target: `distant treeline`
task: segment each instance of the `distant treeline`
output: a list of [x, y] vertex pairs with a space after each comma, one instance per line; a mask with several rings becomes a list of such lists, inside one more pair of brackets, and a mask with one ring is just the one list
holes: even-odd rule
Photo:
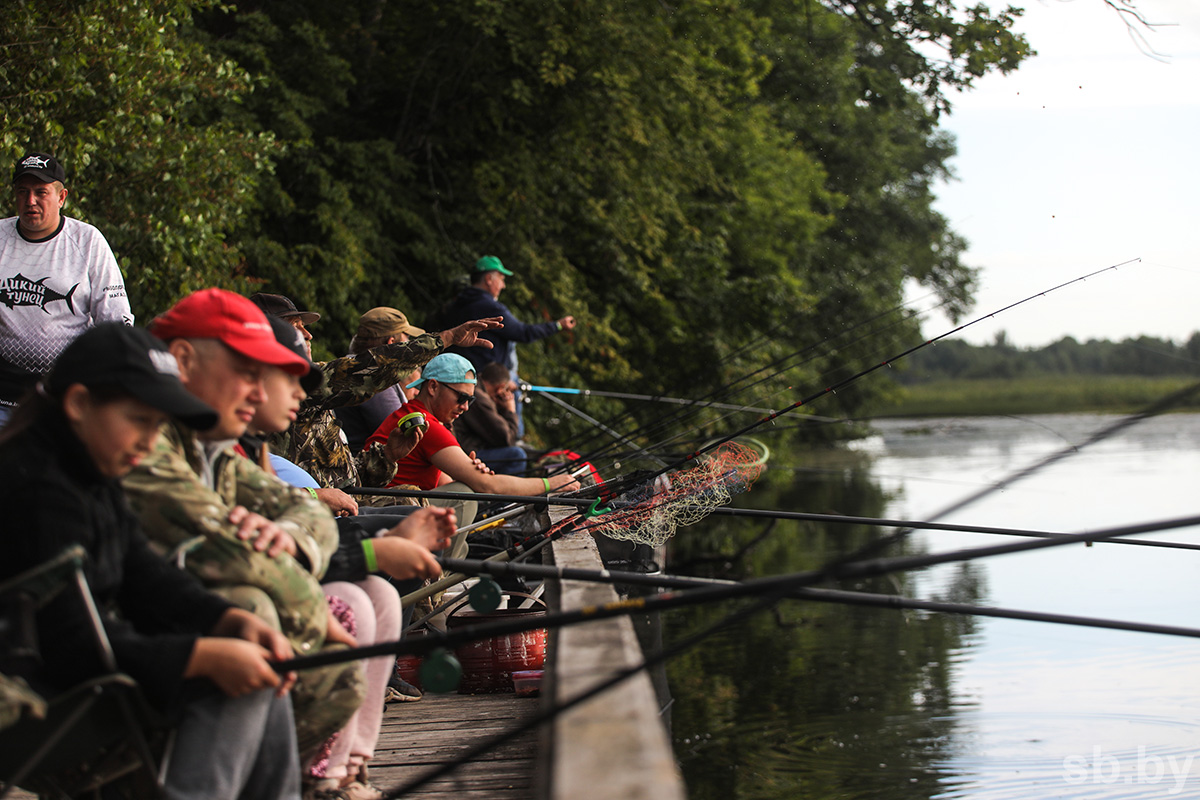
[[959, 340], [945, 340], [912, 355], [906, 370], [900, 370], [896, 378], [905, 385], [948, 379], [988, 379], [1060, 375], [1096, 376], [1107, 375], [1168, 376], [1200, 374], [1200, 332], [1195, 333], [1184, 343], [1147, 336], [1126, 339], [1118, 342], [1091, 340], [1082, 343], [1069, 336], [1040, 348], [1019, 348], [1010, 344], [1002, 331], [991, 345], [975, 345]]

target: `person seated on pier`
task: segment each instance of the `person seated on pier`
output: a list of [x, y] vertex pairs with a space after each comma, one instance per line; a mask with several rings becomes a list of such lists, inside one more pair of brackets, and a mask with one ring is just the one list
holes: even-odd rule
[[[320, 583], [327, 597], [348, 605], [355, 627], [355, 638], [361, 647], [401, 639], [402, 619], [400, 596], [396, 585], [375, 572], [396, 580], [437, 578], [442, 570], [431, 552], [448, 546], [457, 526], [452, 509], [406, 507], [414, 513], [400, 517], [379, 515], [338, 517], [339, 544]], [[394, 672], [394, 657], [384, 656], [366, 660], [363, 665], [367, 687], [363, 705], [332, 741], [316, 775], [310, 770], [314, 795], [321, 798], [368, 797], [383, 794], [371, 784], [367, 771], [378, 741], [388, 688]], [[320, 385], [321, 373], [315, 370], [303, 377], [269, 365], [264, 376], [266, 398], [256, 411], [249, 430], [264, 435], [286, 431], [295, 418], [308, 392]], [[269, 318], [277, 341], [307, 361], [308, 357], [300, 331], [278, 318]], [[256, 437], [244, 436], [238, 441], [246, 456], [260, 462], [270, 449]], [[294, 464], [285, 474], [315, 487], [315, 481]], [[284, 460], [267, 459], [264, 469], [271, 471]], [[412, 697], [420, 698], [420, 691], [411, 686]]]
[[479, 383], [472, 402], [456, 421], [454, 431], [464, 451], [475, 451], [477, 457], [498, 473], [519, 476], [526, 472], [527, 453], [516, 444], [518, 439], [518, 423], [513, 383], [506, 366], [493, 362], [485, 365], [479, 374]]
[[[184, 388], [218, 412], [217, 425], [198, 434], [168, 421], [152, 450], [123, 479], [124, 489], [149, 539], [163, 552], [169, 552], [212, 591], [255, 613], [285, 635], [298, 653], [306, 655], [355, 642], [333, 617], [319, 582], [338, 543], [337, 527], [327, 507], [306, 492], [290, 487], [235, 453], [233, 446], [265, 399], [263, 380], [268, 365], [304, 376], [310, 363], [277, 342], [263, 312], [245, 297], [219, 289], [205, 289], [185, 297], [151, 322], [151, 332], [164, 342], [176, 361]], [[342, 728], [362, 703], [365, 687], [359, 663], [350, 662], [303, 670], [291, 694], [302, 763], [334, 732]]]
[[[416, 396], [386, 419], [380, 427], [368, 440], [369, 444], [385, 441], [397, 426], [401, 418], [412, 413], [421, 413], [429, 428], [414, 449], [397, 463], [395, 474], [390, 485], [413, 485], [424, 490], [438, 489], [453, 492], [480, 492], [519, 495], [538, 495], [555, 491], [568, 491], [578, 488], [578, 483], [567, 474], [558, 474], [549, 478], [512, 476], [495, 473], [474, 456], [463, 450], [450, 427], [474, 400], [476, 387], [475, 371], [470, 362], [456, 354], [442, 354], [431, 360], [422, 370], [421, 378], [409, 385], [418, 389]], [[457, 537], [450, 555], [457, 557], [466, 551], [465, 537]], [[434, 504], [447, 501], [430, 500]]]
[[[404, 386], [419, 376], [420, 369], [418, 365], [398, 381], [361, 404], [337, 408], [335, 412], [351, 450], [356, 453], [363, 450], [367, 438], [375, 431], [385, 418], [409, 399], [405, 394]], [[406, 343], [411, 339], [427, 332], [423, 329], [412, 325], [404, 313], [396, 309], [388, 307], [376, 307], [360, 316], [357, 330], [349, 345], [349, 355], [356, 356], [374, 348], [397, 343]]]
[[[68, 546], [83, 545], [88, 557], [84, 568], [119, 669], [135, 679], [147, 700], [176, 727], [175, 745], [164, 779], [169, 797], [217, 797], [262, 800], [300, 800], [300, 772], [291, 700], [286, 694], [296, 675], [279, 676], [270, 663], [293, 657], [289, 640], [258, 617], [205, 590], [195, 578], [171, 566], [151, 548], [124, 497], [119, 480], [151, 451], [166, 419], [203, 430], [218, 422], [215, 411], [185, 390], [179, 380], [176, 361], [161, 343], [143, 330], [116, 323], [101, 323], [78, 336], [59, 356], [47, 378], [23, 401], [0, 438], [0, 478], [13, 501], [7, 508], [0, 579], [8, 579], [55, 556]], [[64, 690], [107, 672], [96, 646], [90, 612], [78, 593], [67, 590], [41, 609], [34, 620], [42, 659], [24, 675], [43, 695]]]
[[[394, 474], [397, 452], [407, 445], [404, 432], [398, 432], [355, 453], [349, 448], [333, 409], [359, 404], [397, 383], [403, 377], [452, 345], [491, 347], [491, 343], [480, 339], [479, 332], [501, 327], [499, 318], [466, 322], [437, 334], [423, 333], [404, 342], [396, 341], [357, 354], [317, 363], [326, 380], [303, 403], [296, 420], [287, 432], [275, 434], [269, 440], [272, 450], [305, 469], [325, 489], [343, 490], [348, 487], [382, 487], [388, 485]], [[319, 319], [319, 314], [298, 309], [290, 299], [282, 295], [259, 293], [250, 297], [264, 312], [292, 324], [302, 334], [310, 359], [312, 335], [306, 326]], [[361, 505], [341, 491], [324, 500], [337, 510], [335, 503]], [[362, 501], [373, 505], [395, 505], [395, 498]]]

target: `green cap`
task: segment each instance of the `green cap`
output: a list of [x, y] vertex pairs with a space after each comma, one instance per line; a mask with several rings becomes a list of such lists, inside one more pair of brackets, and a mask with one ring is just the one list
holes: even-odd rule
[[475, 271], [480, 273], [490, 271], [497, 271], [506, 276], [513, 276], [513, 272], [505, 268], [501, 262], [497, 257], [488, 255], [480, 258], [475, 265]]

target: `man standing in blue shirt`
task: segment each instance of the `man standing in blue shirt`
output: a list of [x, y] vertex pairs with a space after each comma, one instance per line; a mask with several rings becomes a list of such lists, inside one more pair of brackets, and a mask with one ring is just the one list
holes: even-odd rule
[[[489, 362], [505, 364], [514, 380], [519, 382], [515, 344], [533, 342], [550, 336], [560, 331], [573, 329], [576, 324], [575, 317], [568, 315], [557, 320], [534, 324], [523, 323], [498, 299], [505, 286], [506, 278], [513, 275], [496, 256], [485, 255], [475, 263], [472, 275], [472, 283], [444, 308], [444, 324], [451, 326], [467, 321], [487, 317], [503, 317], [503, 328], [481, 332], [480, 338], [486, 338], [495, 346], [491, 349], [476, 347], [449, 347], [446, 351], [461, 355], [469, 360], [478, 375]], [[520, 425], [519, 435], [523, 435], [523, 421], [521, 417], [521, 403], [517, 402], [517, 414]]]

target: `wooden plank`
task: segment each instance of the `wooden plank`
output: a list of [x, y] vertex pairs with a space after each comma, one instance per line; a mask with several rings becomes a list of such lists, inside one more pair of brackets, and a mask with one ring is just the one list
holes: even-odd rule
[[[686, 794], [649, 677], [643, 670], [611, 689], [571, 709], [554, 721], [552, 737], [548, 737], [548, 797], [552, 800], [574, 800], [583, 796], [593, 800], [685, 800]], [[542, 687], [558, 704], [578, 697], [620, 671], [641, 664], [644, 657], [629, 618], [622, 616], [561, 629], [547, 653], [547, 680]], [[552, 597], [553, 607], [576, 608], [604, 605], [618, 600], [613, 587], [607, 584], [560, 580]], [[556, 566], [598, 569], [602, 566], [595, 541], [589, 536], [566, 536], [550, 545]]]
[[[385, 791], [392, 791], [436, 767], [454, 761], [476, 743], [513, 729], [521, 721], [537, 712], [538, 700], [507, 694], [488, 695], [428, 694], [416, 703], [395, 703], [387, 707], [375, 758], [370, 764], [372, 781]], [[457, 767], [449, 776], [438, 779], [406, 796], [427, 798], [450, 797], [474, 797], [498, 800], [530, 800], [536, 766], [536, 731], [508, 739], [493, 750]]]

